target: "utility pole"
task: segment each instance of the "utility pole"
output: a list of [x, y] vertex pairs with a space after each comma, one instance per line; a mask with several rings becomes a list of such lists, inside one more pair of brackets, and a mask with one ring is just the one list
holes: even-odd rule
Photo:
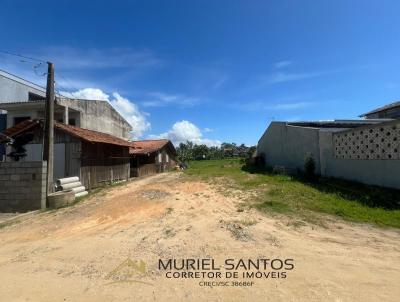
[[[46, 201], [49, 194], [53, 192], [53, 176], [54, 154], [54, 104], [55, 100], [54, 85], [54, 66], [52, 62], [47, 62], [48, 66], [47, 80], [46, 93], [46, 107], [45, 118], [44, 139], [43, 156], [43, 160], [47, 162], [47, 171], [46, 194]], [[46, 203], [41, 205], [42, 209], [46, 208]]]

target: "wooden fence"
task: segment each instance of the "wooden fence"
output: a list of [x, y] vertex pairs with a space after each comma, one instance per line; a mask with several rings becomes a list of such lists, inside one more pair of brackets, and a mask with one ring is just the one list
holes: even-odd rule
[[145, 164], [137, 168], [131, 168], [131, 173], [130, 171], [131, 177], [137, 177], [149, 175], [154, 174], [159, 172], [159, 166], [156, 164]]
[[81, 167], [80, 178], [83, 185], [89, 190], [103, 185], [109, 183], [113, 181], [124, 180], [129, 180], [130, 166], [129, 162], [125, 163], [115, 163], [107, 165], [87, 165]]

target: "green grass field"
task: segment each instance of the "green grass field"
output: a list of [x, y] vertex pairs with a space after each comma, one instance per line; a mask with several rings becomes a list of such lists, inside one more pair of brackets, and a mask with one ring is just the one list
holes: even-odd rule
[[268, 170], [252, 167], [246, 167], [240, 159], [226, 159], [222, 160], [192, 161], [185, 173], [190, 176], [199, 177], [204, 180], [222, 184], [226, 181], [225, 187], [255, 192], [255, 197], [245, 203], [244, 206], [250, 206], [266, 212], [294, 215], [311, 222], [322, 222], [316, 213], [320, 212], [335, 215], [349, 221], [370, 223], [382, 226], [388, 226], [400, 228], [400, 191], [387, 189], [334, 179], [321, 179], [310, 182], [299, 176], [281, 175], [275, 174]]

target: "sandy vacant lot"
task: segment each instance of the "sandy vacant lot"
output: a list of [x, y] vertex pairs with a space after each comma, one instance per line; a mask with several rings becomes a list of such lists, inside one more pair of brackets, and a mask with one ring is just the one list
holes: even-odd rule
[[[381, 229], [365, 225], [346, 223], [329, 219], [325, 227], [307, 224], [281, 217], [264, 215], [254, 210], [238, 211], [239, 198], [225, 196], [209, 184], [191, 180], [178, 173], [168, 173], [135, 181], [100, 193], [72, 207], [24, 216], [20, 222], [0, 229], [0, 301], [400, 301], [400, 233], [396, 230]], [[285, 279], [255, 279], [252, 287], [201, 287], [198, 279], [167, 279], [162, 271], [158, 269], [158, 258], [212, 258], [221, 263], [227, 258], [294, 258], [295, 266]], [[128, 266], [120, 270], [115, 269], [128, 258], [134, 261], [143, 260], [147, 265], [147, 271], [144, 275]]]

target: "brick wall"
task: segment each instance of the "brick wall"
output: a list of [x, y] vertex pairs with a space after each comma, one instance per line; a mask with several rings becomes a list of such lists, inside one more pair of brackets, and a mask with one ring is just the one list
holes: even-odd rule
[[46, 162], [36, 161], [38, 162], [0, 162], [0, 212], [23, 212], [31, 210], [40, 209], [42, 201], [44, 202], [46, 198]]

